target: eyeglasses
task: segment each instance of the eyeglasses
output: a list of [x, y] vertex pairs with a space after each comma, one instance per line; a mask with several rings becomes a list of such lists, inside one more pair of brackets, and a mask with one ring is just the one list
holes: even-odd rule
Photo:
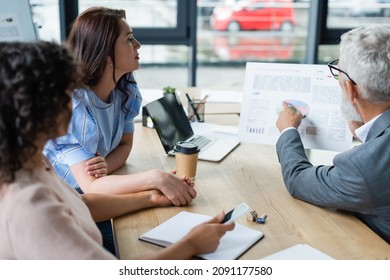
[[329, 66], [330, 71], [334, 78], [338, 80], [339, 76], [339, 72], [340, 72], [346, 75], [349, 80], [355, 85], [357, 85], [348, 74], [344, 71], [336, 67], [339, 61], [339, 59], [336, 59], [328, 63], [328, 68]]

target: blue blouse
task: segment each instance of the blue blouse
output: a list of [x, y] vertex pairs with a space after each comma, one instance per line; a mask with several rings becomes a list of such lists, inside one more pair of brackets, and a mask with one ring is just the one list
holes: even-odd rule
[[[129, 97], [125, 105], [127, 113], [122, 110], [122, 103], [123, 99], [121, 94], [116, 87], [111, 93], [109, 103], [102, 102], [89, 87], [75, 90], [72, 98], [73, 112], [67, 135], [51, 140], [45, 145], [44, 152], [45, 156], [49, 159], [56, 171], [62, 178], [74, 188], [78, 187], [77, 183], [70, 170], [70, 166], [94, 157], [98, 151], [104, 158], [118, 146], [124, 134], [134, 133], [134, 118], [139, 114], [142, 98], [136, 83], [130, 83], [124, 79], [122, 82], [124, 87], [130, 92]], [[134, 81], [133, 75], [128, 73], [130, 79]]]

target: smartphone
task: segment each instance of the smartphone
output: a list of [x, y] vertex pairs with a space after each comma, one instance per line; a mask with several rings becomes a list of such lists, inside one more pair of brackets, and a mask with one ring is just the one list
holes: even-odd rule
[[233, 208], [232, 210], [225, 214], [224, 218], [221, 223], [232, 222], [236, 220], [238, 218], [244, 215], [249, 212], [250, 209], [248, 205], [244, 203], [242, 203]]

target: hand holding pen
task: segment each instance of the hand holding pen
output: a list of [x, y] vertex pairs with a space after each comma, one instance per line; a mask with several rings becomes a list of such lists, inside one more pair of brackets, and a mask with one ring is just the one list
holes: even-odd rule
[[283, 109], [279, 114], [276, 124], [277, 127], [280, 132], [284, 131], [286, 128], [293, 127], [298, 128], [302, 121], [303, 117], [302, 113], [293, 106], [293, 105], [283, 101], [282, 106], [283, 104]]

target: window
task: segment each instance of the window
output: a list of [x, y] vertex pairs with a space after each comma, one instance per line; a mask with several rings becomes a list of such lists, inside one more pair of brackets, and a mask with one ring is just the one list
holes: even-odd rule
[[[234, 88], [242, 91], [245, 71], [245, 65], [247, 61], [303, 63], [305, 59], [310, 2], [306, 1], [279, 0], [275, 1], [265, 0], [216, 0], [212, 1], [198, 0], [198, 19], [197, 42], [198, 75], [197, 84], [202, 87], [213, 87]], [[209, 78], [211, 72], [214, 79]]]
[[322, 25], [320, 30], [321, 36], [317, 61], [320, 63], [326, 63], [338, 57], [338, 42], [339, 44], [341, 34], [351, 29], [362, 25], [384, 23], [390, 23], [390, 0], [328, 0], [323, 2], [326, 6], [327, 14], [325, 24]]
[[32, 11], [33, 19], [36, 24], [38, 28], [38, 35], [39, 39], [43, 40], [61, 42], [60, 29], [59, 0], [30, 0], [30, 3]]
[[[338, 56], [338, 44], [341, 33], [362, 24], [369, 23], [390, 22], [390, 0], [310, 0], [141, 0], [108, 0], [102, 1], [80, 0], [29, 0], [32, 6], [33, 16], [39, 27], [38, 31], [40, 39], [61, 41], [59, 6], [76, 2], [76, 14], [92, 6], [97, 5], [126, 9], [127, 19], [142, 47], [140, 51], [141, 69], [136, 75], [143, 85], [153, 87], [162, 87], [170, 85], [184, 87], [190, 84], [205, 87], [231, 88], [242, 89], [246, 61], [301, 63], [308, 61], [308, 54], [314, 48], [315, 63], [326, 63]], [[313, 18], [323, 18], [314, 32], [308, 32], [313, 24], [308, 25], [311, 13], [316, 8], [318, 13]], [[308, 38], [312, 33], [319, 38]], [[193, 17], [197, 11], [197, 18]]]
[[[124, 9], [126, 12], [127, 20], [132, 27], [149, 28], [177, 28], [177, 18], [178, 0], [168, 0], [164, 1], [158, 0], [145, 0], [141, 1], [137, 0], [105, 0], [103, 1], [99, 1], [98, 5], [101, 6], [119, 9]], [[96, 6], [98, 2], [89, 0], [79, 0], [79, 11], [81, 12], [90, 7]]]

